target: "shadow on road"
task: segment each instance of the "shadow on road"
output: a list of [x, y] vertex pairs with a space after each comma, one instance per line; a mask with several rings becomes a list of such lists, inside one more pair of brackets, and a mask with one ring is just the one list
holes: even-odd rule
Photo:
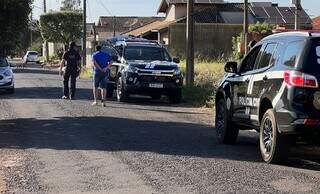
[[[5, 120], [0, 122], [0, 148], [26, 149], [30, 148], [37, 149], [72, 150], [86, 150], [109, 151], [115, 152], [122, 151], [153, 152], [167, 155], [188, 156], [192, 156], [206, 158], [217, 158], [241, 161], [261, 162], [257, 140], [256, 136], [241, 136], [237, 144], [233, 146], [223, 145], [218, 145], [213, 136], [213, 130], [211, 126], [186, 123], [170, 122], [148, 121], [141, 121], [128, 119], [107, 117], [80, 117], [78, 118], [64, 117], [47, 120], [39, 119], [23, 119]], [[310, 169], [320, 171], [320, 160], [316, 159], [311, 163], [303, 160], [293, 158], [285, 165], [297, 168]]]
[[12, 70], [15, 72], [13, 73], [18, 74], [22, 74], [20, 73], [29, 74], [42, 74], [57, 75], [59, 74], [58, 71], [44, 69], [42, 68], [30, 68], [20, 69], [16, 68]]

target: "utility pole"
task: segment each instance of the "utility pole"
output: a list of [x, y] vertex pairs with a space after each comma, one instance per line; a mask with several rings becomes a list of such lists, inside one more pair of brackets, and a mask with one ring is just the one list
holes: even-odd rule
[[86, 0], [83, 0], [83, 38], [82, 42], [83, 56], [83, 67], [87, 66], [86, 65], [87, 52], [85, 51], [87, 50], [86, 45]]
[[243, 28], [244, 40], [245, 54], [249, 53], [248, 52], [248, 0], [244, 0], [244, 21]]
[[294, 10], [295, 20], [295, 24], [294, 29], [297, 30], [299, 29], [299, 11], [302, 9], [301, 4], [301, 0], [292, 0], [292, 2], [295, 6], [295, 12]]
[[96, 35], [97, 37], [96, 30], [96, 26], [94, 22], [93, 25], [93, 31], [94, 39], [94, 43], [93, 48], [95, 48], [97, 44], [97, 39]]
[[[45, 39], [45, 54], [46, 60], [48, 63], [49, 59], [49, 48], [48, 43]], [[48, 12], [47, 11], [46, 0], [43, 0], [43, 6], [44, 14]]]
[[194, 0], [188, 0], [187, 7], [187, 16], [186, 43], [187, 46], [186, 51], [187, 62], [186, 67], [186, 82], [187, 86], [192, 86], [194, 83], [194, 18], [193, 14], [194, 10]]
[[113, 19], [113, 37], [117, 36], [116, 35], [116, 16], [114, 16]]
[[29, 23], [30, 29], [30, 46], [32, 46], [33, 40], [33, 14], [31, 10], [30, 17], [30, 25]]

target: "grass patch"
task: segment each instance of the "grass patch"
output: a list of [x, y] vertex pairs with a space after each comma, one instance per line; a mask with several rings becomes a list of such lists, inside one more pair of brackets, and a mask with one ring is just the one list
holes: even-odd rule
[[93, 76], [93, 74], [92, 70], [93, 72], [92, 68], [86, 68], [82, 69], [80, 76], [82, 78], [92, 78]]
[[[201, 107], [207, 107], [211, 108], [214, 107], [215, 101], [215, 96], [216, 90], [220, 81], [223, 77], [224, 73], [224, 62], [206, 61], [195, 61], [195, 77], [194, 86], [190, 87], [184, 86], [183, 89], [183, 97], [186, 102], [194, 106]], [[185, 76], [186, 62], [182, 61], [180, 65], [183, 73]]]

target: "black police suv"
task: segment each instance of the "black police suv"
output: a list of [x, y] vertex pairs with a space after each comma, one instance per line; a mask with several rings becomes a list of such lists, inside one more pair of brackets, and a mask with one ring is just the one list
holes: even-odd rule
[[226, 74], [217, 91], [216, 98], [216, 117], [215, 124], [217, 136], [220, 143], [231, 144], [236, 142], [238, 135], [239, 129], [255, 129], [260, 132], [260, 149], [263, 160], [268, 163], [275, 163], [283, 161], [288, 156], [291, 146], [297, 142], [310, 143], [319, 143], [320, 133], [320, 91], [319, 87], [320, 73], [320, 33], [313, 31], [297, 31], [293, 32], [285, 32], [272, 35], [265, 38], [254, 46], [239, 65], [235, 62], [228, 62], [225, 67]]
[[108, 87], [108, 95], [112, 95], [110, 91], [116, 88], [117, 94], [117, 100], [121, 102], [127, 101], [132, 94], [145, 95], [150, 96], [154, 99], [160, 99], [162, 95], [168, 96], [171, 103], [179, 103], [182, 97], [181, 90], [183, 82], [183, 78], [178, 65], [179, 59], [171, 57], [166, 48], [156, 42], [144, 39], [132, 37], [118, 37], [111, 40], [102, 47], [104, 51], [112, 55], [116, 55], [118, 59], [112, 66], [110, 76], [110, 83]]

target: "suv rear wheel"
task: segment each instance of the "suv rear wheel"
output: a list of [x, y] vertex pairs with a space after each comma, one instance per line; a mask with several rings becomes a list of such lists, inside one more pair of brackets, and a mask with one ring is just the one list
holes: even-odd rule
[[7, 93], [12, 94], [16, 93], [15, 92], [15, 88], [9, 88], [11, 89], [7, 89]]
[[276, 163], [280, 162], [284, 160], [288, 157], [289, 154], [291, 141], [290, 140], [291, 137], [287, 135], [283, 135], [278, 132], [278, 130], [274, 112], [273, 109], [268, 109], [270, 110], [267, 110], [262, 119], [260, 127], [260, 149], [263, 160], [268, 163]]
[[228, 144], [234, 144], [236, 141], [239, 133], [239, 129], [229, 121], [227, 109], [226, 102], [224, 99], [220, 99], [217, 104], [216, 111], [215, 127], [216, 135], [217, 138], [219, 143]]
[[117, 101], [121, 102], [125, 102], [128, 101], [129, 95], [127, 91], [126, 91], [121, 77], [119, 77], [117, 84]]

